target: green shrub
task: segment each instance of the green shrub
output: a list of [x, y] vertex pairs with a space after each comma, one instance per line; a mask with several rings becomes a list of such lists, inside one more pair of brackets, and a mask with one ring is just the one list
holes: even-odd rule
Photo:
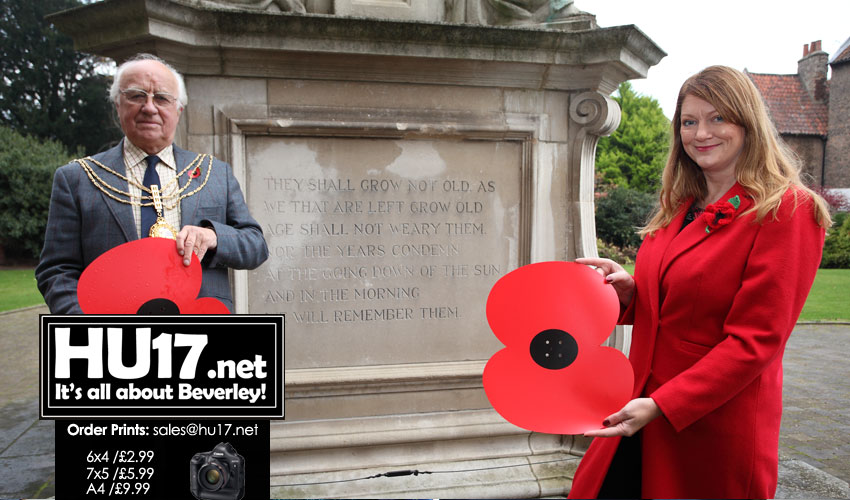
[[597, 248], [598, 256], [602, 258], [608, 258], [624, 266], [634, 263], [638, 247], [633, 247], [619, 248], [607, 244], [597, 237]]
[[833, 218], [834, 224], [829, 230], [826, 237], [820, 268], [837, 268], [846, 269], [850, 268], [850, 217], [847, 212], [838, 212]]
[[0, 242], [7, 257], [16, 257], [27, 258], [38, 257], [42, 247], [48, 213], [53, 174], [59, 166], [68, 162], [72, 157], [62, 143], [54, 141], [42, 142], [33, 138], [24, 136], [6, 126], [0, 126]]
[[637, 233], [637, 229], [645, 225], [656, 201], [652, 195], [636, 190], [623, 187], [615, 187], [603, 193], [596, 201], [596, 212], [595, 216], [597, 232], [597, 236], [606, 244], [621, 248], [638, 247], [642, 241]]

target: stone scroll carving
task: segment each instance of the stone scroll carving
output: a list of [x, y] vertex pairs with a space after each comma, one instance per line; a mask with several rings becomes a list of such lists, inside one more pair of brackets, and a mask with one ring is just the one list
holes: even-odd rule
[[614, 100], [597, 92], [584, 92], [573, 97], [570, 106], [570, 118], [577, 123], [586, 127], [588, 132], [597, 136], [609, 135], [615, 131], [619, 124], [620, 118], [620, 109]]
[[[595, 156], [597, 143], [600, 137], [609, 135], [617, 129], [621, 116], [619, 105], [611, 98], [596, 92], [586, 92], [572, 96], [569, 110], [570, 124], [573, 131], [570, 135], [571, 156], [570, 161], [574, 168], [571, 177], [571, 196], [574, 201], [572, 213], [573, 227], [580, 227], [580, 232], [576, 237], [576, 246], [573, 257], [598, 257], [596, 241], [594, 199], [595, 169]], [[618, 348], [628, 356], [631, 342], [631, 326], [618, 326], [604, 345]]]
[[577, 240], [576, 256], [597, 256], [594, 211], [595, 157], [596, 147], [600, 136], [611, 135], [619, 125], [621, 115], [619, 106], [614, 100], [597, 92], [585, 92], [573, 96], [569, 108], [569, 116], [572, 130], [570, 147], [571, 153], [570, 163], [574, 168], [571, 178], [573, 188], [571, 194], [576, 203], [577, 211], [574, 215], [574, 227], [582, 228]]

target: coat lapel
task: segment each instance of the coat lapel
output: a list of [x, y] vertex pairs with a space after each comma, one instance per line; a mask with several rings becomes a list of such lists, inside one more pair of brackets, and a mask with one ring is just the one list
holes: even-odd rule
[[[116, 221], [124, 236], [127, 242], [138, 239], [132, 210], [138, 207], [134, 207], [129, 204], [116, 201], [103, 192], [99, 193], [103, 199], [108, 209]], [[123, 176], [127, 175], [123, 157], [123, 139], [117, 146], [103, 153], [99, 161]], [[129, 187], [127, 181], [115, 177], [111, 175], [106, 175], [104, 179], [109, 179], [109, 183], [118, 190], [125, 192], [129, 192]]]
[[[654, 234], [645, 238], [638, 253], [635, 271], [635, 278], [638, 289], [638, 302], [635, 317], [635, 326], [640, 325], [643, 341], [633, 343], [629, 356], [635, 371], [635, 379], [634, 398], [642, 395], [649, 376], [656, 336], [659, 322], [660, 306], [660, 283], [659, 279], [663, 256], [678, 232], [672, 228], [680, 228], [685, 215], [685, 210], [680, 210], [668, 226], [657, 230]], [[689, 201], [682, 206], [689, 206]]]
[[676, 237], [678, 232], [677, 228], [681, 227], [686, 213], [686, 208], [691, 202], [687, 201], [667, 227], [658, 230], [653, 237], [652, 243], [651, 252], [647, 261], [647, 277], [646, 284], [649, 292], [648, 294], [651, 310], [655, 312], [654, 317], [657, 318], [658, 311], [660, 310], [660, 278], [662, 274], [663, 266], [663, 259], [672, 242]]
[[[662, 281], [667, 270], [676, 259], [704, 240], [712, 237], [718, 232], [724, 231], [724, 226], [713, 228], [710, 232], [706, 231], [706, 223], [703, 217], [698, 218], [680, 231], [688, 205], [682, 207], [681, 212], [664, 231], [671, 233], [670, 242], [665, 248], [660, 264], [657, 284]], [[752, 200], [740, 184], [736, 183], [720, 200], [725, 201], [736, 196], [740, 198], [740, 206], [735, 210], [734, 219], [738, 217], [752, 206]]]

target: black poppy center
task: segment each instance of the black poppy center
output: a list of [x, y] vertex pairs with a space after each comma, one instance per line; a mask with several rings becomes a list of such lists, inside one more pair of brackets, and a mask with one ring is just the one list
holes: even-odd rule
[[170, 300], [163, 298], [157, 298], [148, 301], [139, 307], [136, 314], [143, 315], [178, 315], [180, 314], [178, 306]]
[[577, 358], [578, 352], [578, 345], [574, 338], [568, 333], [562, 330], [556, 329], [549, 329], [541, 332], [534, 337], [530, 344], [530, 353], [533, 360], [539, 365], [544, 368], [554, 370], [562, 369], [570, 365]]

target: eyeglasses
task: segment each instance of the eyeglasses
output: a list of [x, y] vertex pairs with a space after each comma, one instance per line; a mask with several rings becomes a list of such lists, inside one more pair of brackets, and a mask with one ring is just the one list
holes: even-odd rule
[[164, 108], [173, 105], [177, 100], [177, 98], [170, 94], [165, 92], [158, 92], [150, 93], [142, 89], [134, 88], [130, 88], [120, 90], [121, 94], [125, 97], [126, 100], [133, 104], [140, 105], [144, 105], [148, 102], [148, 97], [152, 97], [153, 103], [158, 107]]

